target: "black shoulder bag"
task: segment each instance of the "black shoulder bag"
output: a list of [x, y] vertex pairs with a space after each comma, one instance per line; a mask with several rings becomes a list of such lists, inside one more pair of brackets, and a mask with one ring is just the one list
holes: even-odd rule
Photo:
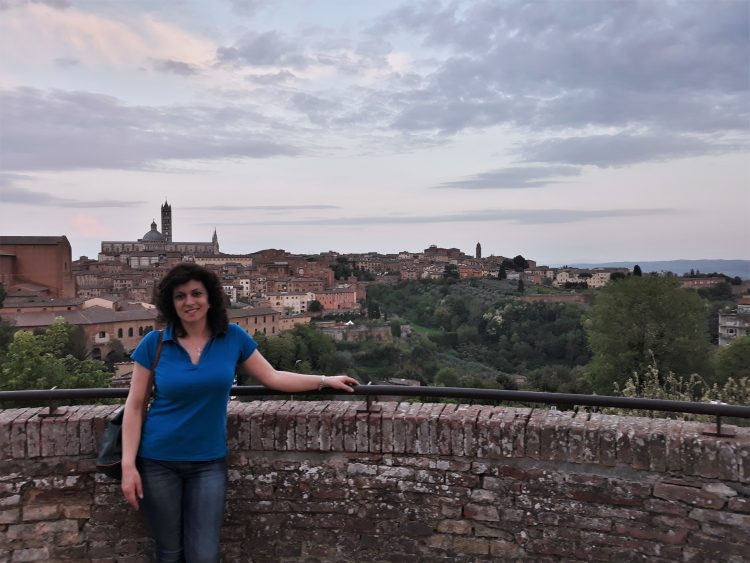
[[[121, 464], [122, 454], [122, 425], [124, 414], [124, 406], [117, 410], [108, 422], [103, 434], [100, 448], [96, 462], [96, 466], [98, 471], [116, 480], [121, 480], [122, 476], [122, 468]], [[152, 392], [155, 372], [161, 352], [162, 346], [163, 331], [159, 330], [158, 344], [154, 360], [149, 375], [149, 381], [147, 387], [148, 391], [147, 404]]]

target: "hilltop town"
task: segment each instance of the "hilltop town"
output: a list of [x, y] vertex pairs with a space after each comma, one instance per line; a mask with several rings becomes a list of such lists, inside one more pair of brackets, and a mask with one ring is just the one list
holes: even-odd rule
[[[131, 241], [103, 241], [97, 259], [83, 256], [72, 261], [70, 244], [65, 237], [0, 236], [0, 280], [6, 293], [0, 314], [18, 328], [43, 329], [59, 317], [84, 329], [92, 358], [106, 358], [114, 341], [119, 340], [126, 352], [132, 351], [143, 335], [154, 328], [156, 312], [150, 302], [154, 285], [169, 268], [182, 261], [195, 262], [215, 271], [220, 278], [231, 306], [230, 319], [250, 332], [274, 335], [322, 315], [356, 313], [363, 310], [369, 284], [416, 280], [501, 278], [517, 282], [520, 287], [543, 286], [573, 290], [563, 293], [538, 293], [524, 297], [530, 301], [572, 302], [585, 305], [590, 298], [574, 290], [604, 287], [612, 280], [630, 274], [627, 268], [576, 269], [546, 267], [522, 256], [483, 256], [480, 242], [471, 256], [456, 248], [443, 248], [432, 245], [419, 252], [344, 254], [331, 251], [313, 255], [293, 254], [280, 249], [267, 249], [245, 254], [221, 253], [217, 232], [206, 242], [174, 242], [171, 207], [167, 201], [160, 208], [161, 230], [154, 220], [142, 238]], [[710, 288], [725, 283], [725, 278], [698, 276], [681, 279], [683, 287]], [[738, 293], [747, 289], [745, 284], [736, 288]], [[732, 335], [724, 331], [725, 341], [730, 340]]]

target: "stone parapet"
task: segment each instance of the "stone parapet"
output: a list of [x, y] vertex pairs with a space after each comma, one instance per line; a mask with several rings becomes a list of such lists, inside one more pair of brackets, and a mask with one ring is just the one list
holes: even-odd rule
[[[750, 428], [738, 428], [735, 437], [706, 436], [699, 423], [538, 409], [422, 403], [380, 403], [378, 412], [366, 412], [362, 401], [257, 401], [230, 403], [228, 427], [230, 485], [223, 542], [226, 561], [346, 561], [368, 559], [376, 561], [590, 561], [594, 560], [659, 561], [748, 561], [750, 541]], [[60, 416], [42, 417], [47, 409], [29, 408], [0, 410], [0, 561], [147, 561], [151, 546], [141, 518], [126, 505], [115, 482], [95, 473], [94, 458], [106, 421], [117, 406], [64, 407]]]

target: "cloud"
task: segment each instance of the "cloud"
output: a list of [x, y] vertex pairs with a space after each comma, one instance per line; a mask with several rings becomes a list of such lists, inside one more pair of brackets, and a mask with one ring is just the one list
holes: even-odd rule
[[229, 206], [219, 205], [214, 206], [187, 206], [182, 209], [196, 209], [210, 211], [242, 211], [246, 210], [253, 211], [270, 211], [309, 210], [341, 209], [339, 206], [331, 205], [233, 205]]
[[56, 3], [44, 2], [24, 3], [24, 8], [4, 12], [0, 22], [0, 33], [3, 37], [3, 53], [6, 58], [22, 60], [30, 67], [56, 59], [74, 59], [93, 67], [103, 66], [129, 72], [151, 59], [182, 61], [191, 64], [203, 64], [212, 59], [216, 48], [215, 43], [204, 37], [186, 31], [170, 20], [146, 11], [135, 13], [123, 4], [122, 9], [114, 4], [108, 9], [104, 5], [98, 14], [95, 6], [82, 7], [72, 6], [66, 10], [54, 9]]
[[289, 82], [297, 79], [297, 77], [289, 71], [283, 70], [275, 73], [255, 74], [246, 75], [245, 79], [249, 82], [264, 85], [272, 85]]
[[579, 165], [594, 165], [599, 167], [624, 166], [641, 162], [667, 160], [717, 152], [731, 152], [746, 149], [748, 145], [722, 143], [712, 144], [695, 137], [664, 135], [633, 135], [622, 133], [614, 135], [595, 135], [548, 140], [523, 146], [519, 151], [527, 161], [542, 162], [567, 163]]
[[443, 223], [478, 222], [507, 222], [538, 225], [549, 224], [574, 223], [597, 219], [668, 215], [675, 214], [676, 210], [665, 208], [653, 209], [613, 209], [591, 210], [541, 209], [498, 209], [470, 210], [453, 213], [416, 216], [395, 214], [382, 216], [377, 216], [326, 218], [313, 218], [289, 220], [265, 220], [248, 223], [222, 223], [224, 227], [237, 226], [247, 227], [254, 226], [283, 226], [300, 225], [341, 227], [375, 225], [439, 224]]
[[669, 131], [674, 134], [701, 133], [719, 134], [746, 132], [750, 114], [747, 103], [750, 74], [749, 21], [746, 2], [717, 2], [708, 11], [704, 2], [580, 2], [574, 4], [543, 0], [532, 4], [521, 0], [501, 2], [492, 0], [458, 8], [456, 4], [436, 8], [432, 1], [400, 8], [381, 19], [370, 32], [385, 38], [403, 33], [415, 40], [422, 38], [424, 49], [446, 52], [418, 89], [389, 95], [394, 112], [393, 129], [426, 133], [453, 134], [466, 129], [508, 125], [540, 132], [591, 127], [641, 128]]
[[34, 4], [39, 4], [48, 6], [57, 9], [65, 9], [71, 7], [71, 2], [68, 0], [0, 0], [0, 10], [3, 10], [20, 7], [25, 5]]
[[83, 200], [60, 197], [46, 193], [33, 191], [22, 188], [4, 187], [0, 191], [0, 200], [4, 204], [17, 204], [50, 207], [79, 208], [130, 208], [140, 206], [146, 202], [140, 201], [108, 200]]
[[89, 168], [108, 169], [151, 169], [163, 160], [181, 160], [239, 158], [263, 158], [298, 155], [301, 149], [275, 141], [279, 134], [270, 121], [249, 107], [205, 107], [201, 106], [171, 107], [127, 106], [114, 97], [84, 92], [53, 91], [46, 93], [31, 87], [0, 91], [0, 104], [3, 108], [3, 165], [8, 170], [69, 170]]
[[200, 71], [198, 66], [181, 61], [173, 60], [154, 60], [154, 68], [159, 71], [171, 73], [183, 76], [189, 76], [197, 74]]
[[109, 227], [103, 224], [96, 218], [82, 213], [77, 213], [71, 220], [72, 225], [77, 234], [88, 237], [107, 237], [112, 235], [116, 232]]
[[531, 166], [508, 168], [481, 173], [465, 180], [446, 182], [433, 189], [443, 189], [447, 188], [471, 190], [496, 189], [536, 188], [559, 182], [553, 178], [579, 176], [581, 172], [580, 167], [568, 166]]
[[65, 68], [71, 67], [79, 65], [79, 60], [69, 57], [59, 57], [55, 58], [53, 62], [58, 66]]
[[247, 16], [249, 15], [253, 15], [265, 4], [265, 0], [231, 0], [231, 4], [235, 12], [239, 14]]
[[259, 33], [250, 32], [246, 34], [231, 47], [219, 47], [216, 54], [218, 62], [225, 63], [258, 66], [289, 67], [299, 69], [307, 67], [311, 62], [309, 57], [301, 52], [301, 48], [286, 39], [276, 30]]
[[[28, 175], [12, 173], [8, 172], [0, 172], [0, 189], [4, 189], [9, 188], [17, 182], [27, 180], [33, 178]], [[3, 193], [5, 192], [0, 192], [0, 201], [3, 200]]]

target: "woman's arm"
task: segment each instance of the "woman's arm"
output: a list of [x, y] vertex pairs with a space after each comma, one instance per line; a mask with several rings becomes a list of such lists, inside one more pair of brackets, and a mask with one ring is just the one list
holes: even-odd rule
[[134, 368], [129, 391], [125, 406], [122, 429], [122, 482], [121, 487], [124, 495], [128, 501], [137, 510], [139, 506], [138, 499], [142, 499], [143, 495], [140, 477], [135, 464], [136, 457], [140, 442], [142, 426], [146, 411], [147, 402], [150, 396], [151, 376], [150, 370], [136, 362]]
[[327, 376], [278, 371], [264, 358], [257, 349], [239, 366], [247, 373], [252, 376], [265, 386], [278, 391], [291, 392], [313, 391], [325, 387], [334, 388], [352, 392], [352, 386], [357, 385], [358, 381], [348, 376]]

